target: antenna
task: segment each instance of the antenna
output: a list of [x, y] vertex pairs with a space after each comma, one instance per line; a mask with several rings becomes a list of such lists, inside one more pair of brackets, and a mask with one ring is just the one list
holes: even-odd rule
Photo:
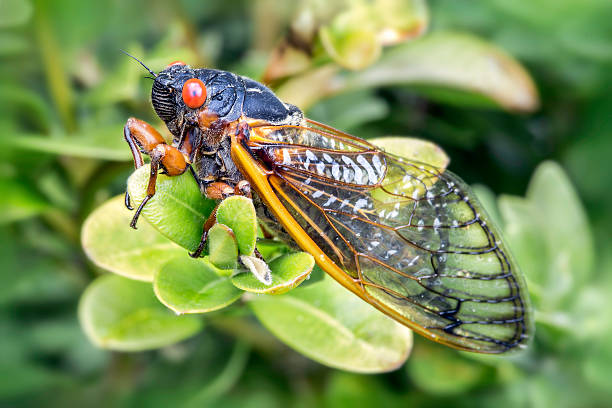
[[135, 60], [140, 64], [150, 73], [156, 78], [158, 75], [149, 68], [141, 61], [137, 58], [127, 52], [122, 49], [120, 49], [121, 52]]

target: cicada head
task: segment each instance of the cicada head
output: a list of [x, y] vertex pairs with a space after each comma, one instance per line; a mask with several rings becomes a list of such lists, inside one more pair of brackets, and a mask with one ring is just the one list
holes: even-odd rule
[[167, 124], [170, 131], [176, 136], [188, 130], [196, 128], [204, 132], [214, 122], [230, 122], [235, 120], [239, 117], [244, 93], [244, 86], [236, 75], [223, 71], [208, 69], [193, 69], [178, 60], [170, 64], [156, 76], [153, 84], [151, 97], [153, 106], [158, 116]]

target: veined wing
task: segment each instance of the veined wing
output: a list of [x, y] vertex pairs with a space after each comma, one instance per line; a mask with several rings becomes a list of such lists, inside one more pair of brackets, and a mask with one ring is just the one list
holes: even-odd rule
[[[500, 353], [524, 345], [531, 334], [532, 326], [525, 283], [500, 236], [469, 188], [458, 176], [426, 164], [391, 155], [362, 140], [309, 120], [306, 126], [259, 126], [253, 129], [247, 147], [269, 168], [265, 177], [245, 170], [238, 156], [239, 165], [254, 184], [279, 221], [302, 248], [314, 253], [320, 250], [325, 256], [316, 258], [320, 266], [346, 287], [387, 314], [418, 332], [437, 341], [456, 348], [487, 353]], [[273, 211], [280, 205], [288, 212], [283, 214]]]

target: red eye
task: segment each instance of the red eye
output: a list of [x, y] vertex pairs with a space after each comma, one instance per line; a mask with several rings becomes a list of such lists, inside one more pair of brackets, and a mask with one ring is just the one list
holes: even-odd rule
[[165, 67], [168, 68], [172, 66], [179, 65], [186, 65], [185, 62], [178, 60], [176, 61], [174, 61], [170, 63]]
[[206, 100], [206, 88], [203, 82], [197, 78], [193, 78], [186, 81], [182, 89], [182, 97], [185, 104], [189, 107], [193, 109], [198, 108], [203, 105]]

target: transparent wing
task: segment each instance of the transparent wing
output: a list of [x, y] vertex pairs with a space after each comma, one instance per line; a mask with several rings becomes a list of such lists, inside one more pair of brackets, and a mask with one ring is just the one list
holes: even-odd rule
[[501, 237], [466, 184], [457, 176], [429, 165], [394, 156], [378, 149], [369, 143], [310, 121], [307, 126], [263, 126], [254, 129], [250, 146], [271, 169], [268, 182], [295, 220], [316, 243], [355, 283], [370, 302], [421, 333], [458, 348], [489, 353], [499, 353], [524, 345], [531, 334], [528, 299], [525, 284]]

